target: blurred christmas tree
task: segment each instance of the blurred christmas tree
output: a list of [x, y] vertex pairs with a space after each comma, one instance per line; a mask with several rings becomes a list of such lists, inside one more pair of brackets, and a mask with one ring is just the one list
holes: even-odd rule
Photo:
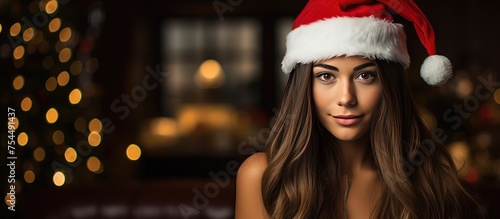
[[[0, 39], [0, 66], [2, 70], [1, 81], [2, 92], [1, 96], [2, 106], [15, 109], [15, 137], [16, 172], [16, 193], [21, 194], [26, 190], [40, 186], [61, 186], [69, 184], [79, 184], [94, 180], [105, 169], [101, 160], [102, 151], [99, 147], [103, 136], [101, 120], [99, 120], [100, 110], [99, 100], [93, 80], [93, 74], [99, 69], [99, 61], [91, 55], [96, 41], [99, 36], [104, 16], [101, 2], [77, 2], [49, 0], [27, 2], [23, 1], [13, 1], [1, 3]], [[7, 130], [1, 133], [3, 143], [7, 140]], [[83, 22], [80, 17], [88, 17]], [[2, 151], [6, 151], [8, 147], [2, 147]], [[5, 160], [6, 155], [0, 159]]]

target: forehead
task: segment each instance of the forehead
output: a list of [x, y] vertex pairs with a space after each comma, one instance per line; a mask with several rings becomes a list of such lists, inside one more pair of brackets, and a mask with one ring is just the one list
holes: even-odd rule
[[370, 59], [359, 56], [341, 56], [339, 57], [334, 57], [329, 59], [318, 61], [313, 64], [313, 70], [317, 67], [320, 69], [325, 68], [337, 71], [349, 71], [347, 72], [355, 71], [366, 68], [374, 68], [378, 70], [377, 63], [376, 65], [375, 61]]
[[313, 64], [329, 64], [333, 63], [344, 64], [354, 63], [355, 64], [371, 62], [375, 62], [376, 61], [360, 56], [337, 56], [339, 57], [334, 57], [327, 59], [314, 62]]

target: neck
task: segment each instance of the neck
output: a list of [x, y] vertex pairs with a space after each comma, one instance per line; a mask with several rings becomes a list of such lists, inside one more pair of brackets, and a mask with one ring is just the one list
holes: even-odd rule
[[346, 169], [348, 176], [352, 177], [353, 175], [357, 175], [361, 171], [373, 168], [371, 164], [370, 147], [370, 139], [368, 133], [361, 138], [357, 140], [353, 141], [339, 141], [338, 143], [340, 147], [345, 159]]

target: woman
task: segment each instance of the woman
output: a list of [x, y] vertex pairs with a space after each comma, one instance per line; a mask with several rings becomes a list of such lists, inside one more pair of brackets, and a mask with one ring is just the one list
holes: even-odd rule
[[432, 135], [424, 124], [411, 95], [404, 69], [409, 63], [403, 27], [392, 23], [392, 19], [387, 12], [388, 7], [413, 20], [420, 32], [421, 39], [431, 56], [424, 63], [421, 73], [424, 80], [433, 85], [444, 83], [449, 77], [450, 66], [446, 58], [435, 55], [432, 29], [412, 1], [337, 1], [311, 0], [296, 20], [292, 31], [287, 38], [287, 53], [283, 62], [283, 70], [290, 75], [283, 97], [281, 108], [268, 140], [265, 153], [254, 154], [241, 165], [237, 178], [236, 218], [412, 218], [473, 218], [482, 216], [478, 205], [473, 198], [461, 185], [452, 159], [440, 142], [438, 135]]

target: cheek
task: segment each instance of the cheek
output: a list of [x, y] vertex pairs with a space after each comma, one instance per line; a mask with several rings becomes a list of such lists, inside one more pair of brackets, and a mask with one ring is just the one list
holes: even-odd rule
[[327, 106], [331, 103], [333, 95], [328, 95], [327, 90], [322, 88], [321, 86], [315, 86], [313, 82], [312, 90], [313, 96], [313, 101], [317, 111], [319, 112], [324, 111]]
[[372, 111], [377, 107], [378, 107], [381, 99], [382, 94], [382, 90], [381, 86], [377, 86], [370, 89], [363, 90], [362, 92], [363, 94], [358, 96], [363, 99], [362, 100], [358, 101], [363, 104], [363, 107]]

